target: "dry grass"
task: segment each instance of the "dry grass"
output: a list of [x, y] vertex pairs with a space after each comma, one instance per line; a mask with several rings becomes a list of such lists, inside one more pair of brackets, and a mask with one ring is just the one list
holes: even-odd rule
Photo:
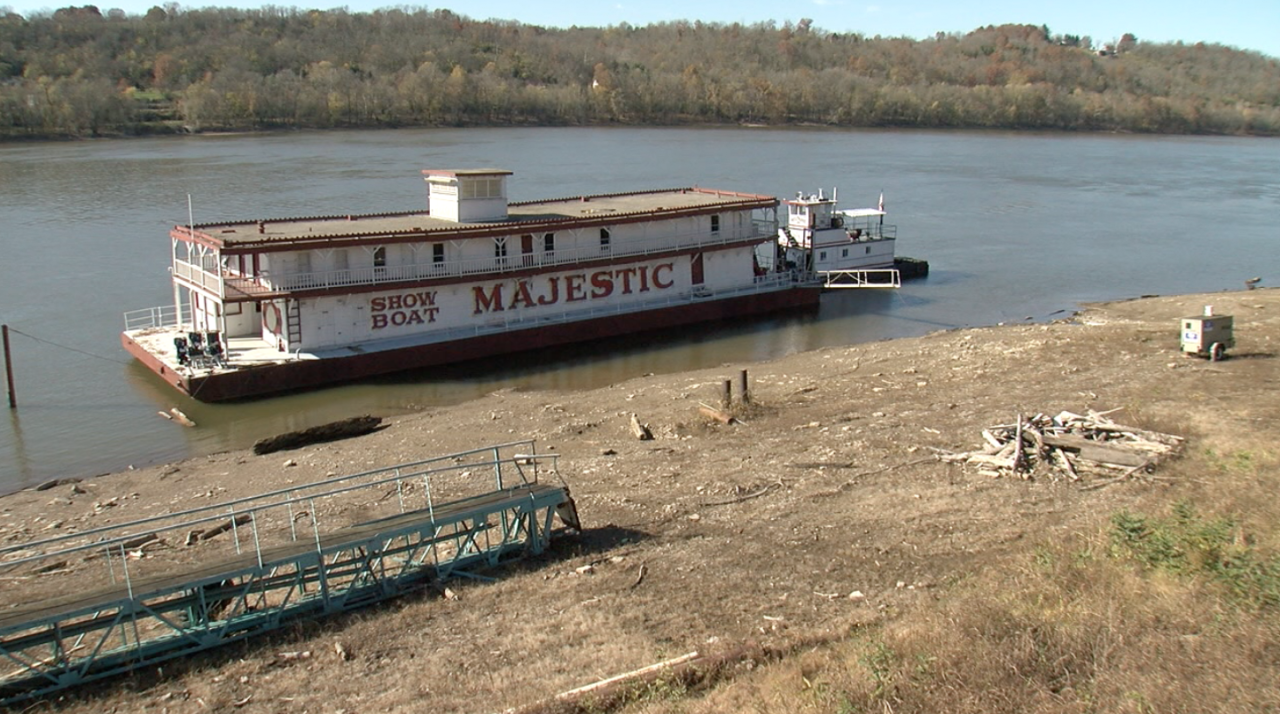
[[[857, 628], [835, 642], [741, 675], [705, 696], [662, 702], [642, 701], [620, 710], [632, 714], [655, 712], [946, 712], [950, 713], [1217, 712], [1272, 711], [1280, 706], [1280, 570], [1276, 548], [1280, 503], [1274, 496], [1280, 483], [1280, 468], [1265, 444], [1236, 435], [1225, 455], [1210, 447], [1181, 461], [1168, 476], [1183, 485], [1146, 499], [1153, 513], [1144, 516], [1148, 531], [1166, 536], [1173, 564], [1121, 545], [1117, 520], [1134, 513], [1117, 513], [1093, 530], [1064, 539], [1031, 541], [1000, 568], [977, 571], [925, 604], [900, 613], [888, 613], [883, 622]], [[1214, 550], [1206, 543], [1225, 528], [1225, 537]], [[1233, 563], [1236, 569], [1222, 576], [1222, 564]], [[1145, 428], [1170, 428], [1147, 421]]]

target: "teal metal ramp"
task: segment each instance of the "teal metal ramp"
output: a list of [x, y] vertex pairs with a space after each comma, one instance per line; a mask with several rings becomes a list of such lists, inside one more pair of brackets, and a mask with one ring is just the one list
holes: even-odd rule
[[579, 529], [576, 510], [566, 485], [540, 482], [539, 476], [558, 476], [554, 455], [537, 455], [532, 441], [521, 441], [333, 479], [254, 497], [0, 549], [0, 573], [22, 581], [23, 605], [0, 613], [0, 704], [8, 704], [186, 655], [280, 627], [290, 620], [346, 611], [404, 593], [422, 583], [475, 574], [515, 555], [541, 552], [550, 541], [556, 516], [568, 528]]

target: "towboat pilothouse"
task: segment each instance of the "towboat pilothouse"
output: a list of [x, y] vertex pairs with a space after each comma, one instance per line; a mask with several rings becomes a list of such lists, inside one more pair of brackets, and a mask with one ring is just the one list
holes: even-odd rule
[[[220, 401], [322, 386], [382, 374], [707, 321], [816, 306], [824, 287], [895, 287], [894, 232], [878, 209], [838, 212], [834, 192], [781, 202], [774, 197], [694, 187], [510, 203], [507, 197], [509, 171], [498, 169], [426, 170], [428, 209], [398, 213], [253, 220], [175, 226], [171, 231], [173, 305], [127, 313], [122, 345], [163, 380], [200, 401]], [[789, 215], [780, 230], [777, 212], [783, 202]]]

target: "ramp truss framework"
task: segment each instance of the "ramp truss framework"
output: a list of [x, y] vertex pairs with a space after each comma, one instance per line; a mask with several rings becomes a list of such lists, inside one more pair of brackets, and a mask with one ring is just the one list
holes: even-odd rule
[[[27, 605], [0, 612], [0, 706], [166, 661], [274, 629], [291, 620], [347, 611], [410, 591], [424, 582], [460, 577], [485, 578], [473, 571], [494, 566], [513, 554], [543, 552], [553, 534], [553, 518], [574, 529], [580, 528], [573, 501], [557, 470], [555, 454], [538, 455], [529, 439], [326, 480], [208, 506], [0, 548], [0, 574], [22, 582]], [[553, 475], [560, 484], [541, 483], [540, 475]]]

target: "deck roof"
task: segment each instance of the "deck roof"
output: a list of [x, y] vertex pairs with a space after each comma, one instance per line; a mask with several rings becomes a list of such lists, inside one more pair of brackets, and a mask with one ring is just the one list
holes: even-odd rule
[[[685, 214], [711, 214], [718, 210], [777, 207], [777, 199], [769, 196], [699, 188], [680, 188], [651, 191], [583, 196], [509, 204], [507, 220], [461, 223], [434, 217], [427, 211], [386, 214], [356, 214], [196, 224], [196, 240], [223, 248], [250, 247], [269, 248], [274, 244], [361, 240], [375, 241], [416, 236], [420, 240], [440, 240], [488, 235], [547, 226], [562, 229], [577, 225], [592, 225]], [[175, 238], [188, 236], [189, 228], [179, 225], [174, 228]]]

